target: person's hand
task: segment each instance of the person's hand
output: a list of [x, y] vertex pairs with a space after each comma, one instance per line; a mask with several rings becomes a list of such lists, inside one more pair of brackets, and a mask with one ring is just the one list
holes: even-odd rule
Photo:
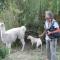
[[52, 32], [48, 31], [48, 35], [52, 34]]

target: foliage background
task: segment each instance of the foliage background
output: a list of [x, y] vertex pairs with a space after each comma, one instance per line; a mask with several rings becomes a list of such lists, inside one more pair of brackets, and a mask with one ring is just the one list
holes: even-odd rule
[[60, 0], [17, 0], [19, 1], [15, 0], [0, 0], [0, 21], [3, 21], [5, 23], [6, 27], [6, 29], [11, 29], [9, 28], [17, 27], [22, 25], [27, 24], [29, 30], [29, 28], [30, 28], [35, 31], [43, 31], [43, 26], [44, 22], [43, 17], [46, 10], [52, 10], [53, 11], [55, 15], [59, 15], [60, 13], [60, 6], [59, 8], [60, 4]]

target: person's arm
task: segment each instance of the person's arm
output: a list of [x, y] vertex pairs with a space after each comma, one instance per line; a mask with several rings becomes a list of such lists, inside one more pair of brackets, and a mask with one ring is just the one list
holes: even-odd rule
[[41, 37], [46, 33], [46, 30], [44, 30], [44, 32], [40, 35], [38, 36]]
[[52, 32], [53, 33], [60, 32], [60, 29], [58, 29]]
[[60, 29], [57, 29], [57, 30], [50, 32], [48, 32], [48, 35], [55, 33], [60, 32]]
[[50, 32], [49, 30], [48, 35], [58, 32], [60, 32], [59, 25], [56, 21], [54, 24], [54, 26], [56, 29], [57, 30]]

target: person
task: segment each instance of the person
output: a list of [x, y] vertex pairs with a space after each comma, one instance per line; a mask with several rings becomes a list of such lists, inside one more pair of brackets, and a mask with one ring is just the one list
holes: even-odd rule
[[[55, 33], [55, 32], [59, 31], [59, 25], [55, 19], [54, 20], [54, 16], [52, 12], [50, 11], [46, 11], [45, 14], [45, 19], [46, 19], [44, 27], [45, 30], [44, 31], [40, 36], [43, 36], [45, 33], [46, 46], [47, 58], [47, 60], [57, 60], [56, 57], [56, 50], [57, 42], [57, 38], [52, 38], [52, 40], [49, 36], [49, 34]], [[54, 22], [54, 28], [58, 29], [57, 30], [57, 31], [50, 32], [49, 30], [53, 22]]]

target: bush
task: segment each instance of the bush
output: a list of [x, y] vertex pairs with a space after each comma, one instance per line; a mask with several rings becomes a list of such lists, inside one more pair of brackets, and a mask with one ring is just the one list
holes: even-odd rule
[[[8, 49], [4, 47], [1, 47], [0, 50], [0, 58], [4, 59], [2, 58], [5, 58], [6, 57], [8, 53]], [[0, 59], [0, 60], [1, 60], [1, 59]]]

